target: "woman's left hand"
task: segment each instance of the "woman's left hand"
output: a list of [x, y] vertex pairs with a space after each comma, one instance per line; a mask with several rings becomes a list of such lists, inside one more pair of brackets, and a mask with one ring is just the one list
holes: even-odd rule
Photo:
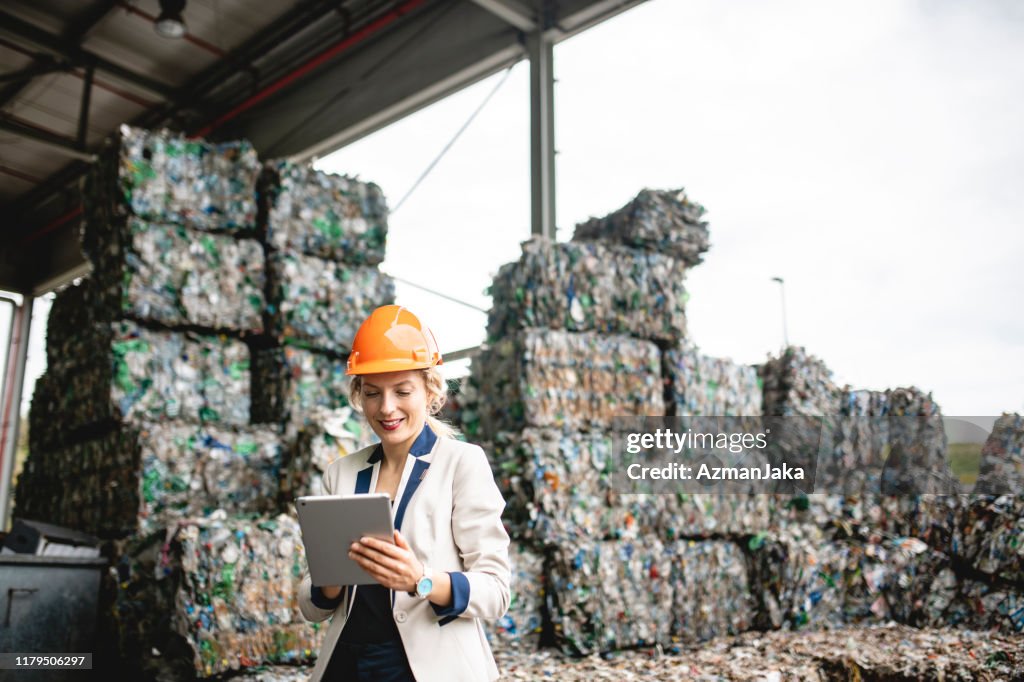
[[389, 589], [412, 592], [423, 573], [423, 565], [415, 556], [401, 533], [396, 529], [394, 533], [394, 544], [372, 537], [364, 537], [350, 546], [349, 557], [353, 559], [379, 583]]

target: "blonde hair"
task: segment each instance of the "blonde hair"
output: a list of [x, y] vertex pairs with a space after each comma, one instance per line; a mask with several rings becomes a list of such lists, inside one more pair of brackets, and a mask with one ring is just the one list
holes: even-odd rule
[[[435, 417], [445, 405], [447, 398], [447, 383], [437, 365], [420, 371], [428, 397], [426, 423], [439, 438], [457, 438], [459, 434], [456, 428], [447, 422]], [[359, 375], [354, 375], [349, 386], [349, 402], [358, 413], [363, 414], [361, 389], [363, 377]]]

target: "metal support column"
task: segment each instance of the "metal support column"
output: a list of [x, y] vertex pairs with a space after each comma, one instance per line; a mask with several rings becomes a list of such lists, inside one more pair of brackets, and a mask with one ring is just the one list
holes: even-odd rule
[[85, 70], [78, 125], [77, 145], [82, 151], [86, 150], [87, 145], [89, 117], [94, 74], [95, 68], [91, 63]]
[[543, 36], [543, 20], [538, 29], [527, 36], [527, 45], [530, 63], [531, 149], [531, 189], [532, 209], [531, 214], [532, 234], [555, 238], [555, 167], [554, 110], [553, 41]]
[[25, 373], [34, 298], [26, 293], [21, 304], [14, 306], [9, 337], [7, 343], [6, 368], [0, 401], [0, 531], [9, 529], [12, 490], [12, 478], [16, 454], [19, 428], [21, 399]]

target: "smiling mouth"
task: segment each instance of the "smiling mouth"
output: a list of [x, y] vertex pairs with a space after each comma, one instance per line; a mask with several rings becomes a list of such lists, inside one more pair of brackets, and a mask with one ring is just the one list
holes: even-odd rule
[[379, 422], [385, 430], [390, 431], [397, 429], [403, 420], [401, 419], [396, 419], [392, 420], [379, 420]]

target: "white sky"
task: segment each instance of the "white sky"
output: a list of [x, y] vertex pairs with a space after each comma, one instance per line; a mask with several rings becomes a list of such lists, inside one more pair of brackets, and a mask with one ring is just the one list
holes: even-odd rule
[[[771, 276], [785, 277], [789, 339], [826, 361], [838, 382], [871, 389], [913, 385], [932, 391], [947, 416], [1024, 411], [1024, 229], [1024, 5], [1010, 0], [873, 0], [864, 2], [653, 0], [555, 47], [558, 238], [568, 239], [576, 222], [619, 208], [642, 188], [683, 188], [707, 209], [713, 247], [688, 277], [690, 335], [705, 353], [748, 363], [761, 362], [782, 343], [779, 291]], [[488, 308], [485, 288], [500, 265], [516, 258], [530, 231], [528, 66], [521, 62], [477, 119], [391, 221], [385, 271]], [[393, 206], [497, 82], [499, 74], [321, 160], [318, 167], [378, 182]], [[399, 299], [432, 323], [444, 351], [475, 345], [484, 338], [485, 315], [399, 283]], [[27, 374], [38, 377], [45, 359], [37, 324]], [[0, 339], [7, 339], [6, 311], [0, 311]]]

